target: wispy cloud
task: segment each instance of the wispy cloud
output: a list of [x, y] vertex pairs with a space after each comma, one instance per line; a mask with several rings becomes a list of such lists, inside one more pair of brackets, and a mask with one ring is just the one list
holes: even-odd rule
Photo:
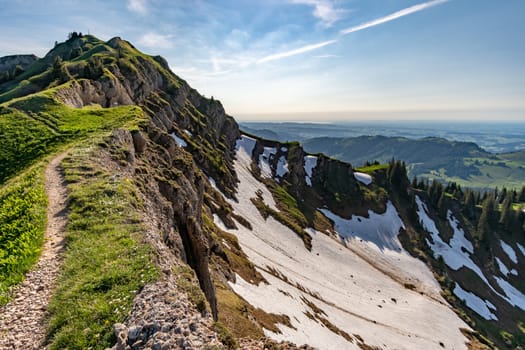
[[141, 15], [146, 15], [148, 11], [147, 4], [147, 0], [128, 0], [127, 3], [127, 9], [131, 11]]
[[342, 17], [346, 11], [335, 7], [333, 1], [329, 0], [289, 0], [294, 4], [299, 4], [313, 6], [314, 8], [313, 14], [315, 17], [320, 19], [322, 23], [326, 26], [330, 26], [337, 21], [342, 18]]
[[329, 40], [322, 42], [303, 46], [299, 48], [266, 56], [258, 60], [257, 59], [257, 63], [263, 63], [278, 60], [284, 58], [301, 54], [307, 52], [315, 50], [333, 44], [337, 42], [337, 40]]
[[394, 20], [417, 12], [422, 11], [431, 7], [439, 5], [447, 2], [450, 0], [434, 0], [418, 4], [401, 10], [386, 16], [379, 18], [373, 20], [365, 23], [342, 30], [340, 33], [344, 35], [359, 31], [365, 29], [372, 27]]
[[151, 48], [163, 49], [172, 48], [173, 44], [171, 40], [171, 35], [163, 35], [156, 33], [149, 32], [143, 35], [138, 39], [138, 43], [146, 47]]

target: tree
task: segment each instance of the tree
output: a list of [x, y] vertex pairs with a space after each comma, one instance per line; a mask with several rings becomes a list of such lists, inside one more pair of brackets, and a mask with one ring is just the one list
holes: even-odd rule
[[467, 217], [468, 218], [472, 220], [475, 216], [475, 205], [476, 205], [473, 191], [469, 189], [467, 189], [467, 191], [464, 196], [464, 203], [463, 210], [464, 208], [464, 213]]
[[480, 217], [477, 228], [477, 239], [482, 242], [486, 241], [491, 231], [491, 229], [494, 225], [495, 200], [493, 195], [489, 195], [483, 203], [481, 216]]
[[518, 197], [518, 201], [521, 202], [525, 202], [525, 186], [523, 186]]
[[499, 223], [504, 224], [505, 228], [509, 229], [511, 228], [513, 223], [513, 219], [512, 198], [512, 192], [508, 192], [503, 202], [501, 209]]

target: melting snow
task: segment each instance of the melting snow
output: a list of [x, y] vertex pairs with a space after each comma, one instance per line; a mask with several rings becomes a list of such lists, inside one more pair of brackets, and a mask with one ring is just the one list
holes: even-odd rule
[[498, 265], [500, 271], [506, 276], [508, 275], [510, 271], [509, 270], [503, 262], [497, 257], [496, 256], [496, 261]]
[[511, 246], [502, 240], [500, 240], [500, 244], [502, 248], [511, 260], [516, 264], [518, 263], [516, 252], [514, 250]]
[[187, 147], [187, 143], [181, 138], [179, 137], [173, 132], [171, 135], [179, 146], [185, 148], [183, 147]]
[[[481, 270], [472, 260], [468, 252], [472, 252], [472, 244], [466, 238], [463, 231], [457, 226], [457, 222], [449, 210], [447, 217], [454, 231], [454, 235], [448, 244], [441, 239], [439, 232], [433, 220], [427, 214], [428, 209], [418, 196], [416, 196], [416, 203], [418, 207], [417, 213], [423, 228], [431, 234], [433, 243], [427, 239], [427, 243], [432, 250], [435, 258], [442, 256], [447, 266], [454, 270], [457, 270], [464, 266], [472, 270], [492, 289], [488, 281]], [[467, 252], [464, 252], [464, 248]]]
[[508, 298], [506, 299], [511, 305], [516, 306], [525, 311], [525, 295], [513, 286], [508, 282], [500, 277], [494, 276], [495, 279], [498, 284], [504, 291]]
[[[243, 134], [239, 140], [237, 140], [236, 149], [237, 150], [236, 154], [235, 167], [238, 177], [248, 178], [249, 184], [246, 184], [247, 188], [243, 188], [240, 184], [237, 193], [239, 200], [241, 196], [249, 201], [253, 205], [249, 199], [256, 197], [256, 192], [260, 192], [265, 203], [271, 208], [275, 210], [278, 210], [272, 195], [264, 185], [254, 178], [251, 172], [252, 156], [254, 148], [256, 144], [256, 140]], [[238, 202], [229, 201], [230, 204], [234, 205]]]
[[236, 147], [237, 155], [239, 155], [239, 153], [243, 153], [247, 155], [250, 159], [253, 153], [253, 150], [256, 144], [256, 140], [253, 138], [243, 135], [242, 135], [240, 139], [238, 139], [236, 143]]
[[[257, 190], [267, 191], [264, 185], [255, 179], [250, 171], [251, 158], [247, 157], [244, 149], [239, 147], [234, 166], [240, 181], [238, 185], [238, 202], [231, 201], [234, 211], [252, 223], [253, 231], [239, 225], [237, 230], [226, 230], [237, 236], [244, 251], [269, 284], [252, 285], [238, 276], [235, 284], [229, 283], [234, 290], [251, 304], [268, 312], [288, 315], [293, 328], [281, 324], [277, 325], [282, 333], [278, 334], [265, 330], [266, 335], [278, 341], [287, 340], [299, 344], [307, 343], [320, 349], [359, 349], [355, 341], [351, 342], [335, 334], [319, 322], [306, 316], [306, 312], [315, 313], [302, 298], [309, 300], [325, 313], [324, 317], [335, 326], [352, 335], [357, 333], [367, 344], [383, 348], [440, 349], [439, 342], [444, 342], [447, 348], [465, 349], [465, 338], [458, 328], [469, 328], [450, 309], [439, 296], [439, 286], [423, 263], [407, 255], [405, 259], [412, 263], [401, 266], [397, 264], [400, 253], [394, 251], [392, 256], [385, 253], [386, 264], [397, 270], [425, 270], [424, 280], [435, 287], [432, 297], [405, 288], [399, 280], [384, 273], [360, 255], [329, 236], [312, 230], [312, 252], [306, 250], [302, 241], [295, 233], [271, 217], [265, 220], [250, 200]], [[287, 278], [278, 278], [269, 272], [271, 268]], [[307, 172], [310, 177], [317, 160]], [[375, 220], [382, 220], [377, 218], [368, 222], [373, 227]], [[352, 248], [359, 251], [358, 245]], [[214, 216], [220, 226], [218, 217]]]
[[271, 147], [264, 147], [263, 152], [259, 157], [259, 167], [261, 171], [261, 176], [265, 178], [272, 178], [272, 172], [271, 167], [269, 162], [272, 155], [275, 155], [276, 151], [276, 149]]
[[311, 180], [312, 174], [313, 169], [317, 166], [317, 157], [309, 155], [308, 155], [304, 157], [304, 169], [306, 173], [305, 179], [308, 186], [312, 186]]
[[525, 256], [525, 246], [524, 248], [521, 244], [517, 243], [517, 245], [523, 256]]
[[279, 158], [276, 171], [276, 175], [280, 177], [282, 177], [288, 173], [288, 164], [285, 156], [283, 155]]
[[[442, 256], [446, 264], [453, 270], [457, 270], [464, 266], [470, 269], [478, 275], [493, 292], [511, 304], [519, 307], [525, 310], [525, 296], [518, 290], [502, 278], [495, 276], [494, 277], [498, 284], [504, 291], [505, 295], [498, 293], [490, 284], [479, 267], [472, 261], [468, 252], [472, 252], [472, 245], [466, 238], [462, 229], [459, 228], [457, 220], [453, 217], [450, 211], [446, 214], [454, 231], [454, 236], [450, 241], [450, 245], [442, 240], [436, 227], [432, 219], [428, 217], [426, 205], [416, 195], [416, 202], [418, 206], [418, 215], [423, 226], [431, 235], [433, 242], [426, 241], [433, 251], [435, 257]], [[511, 259], [516, 258], [514, 250], [504, 242], [500, 241], [502, 247]], [[514, 270], [509, 273], [518, 274]]]
[[359, 172], [354, 172], [354, 177], [359, 181], [368, 186], [372, 181], [372, 177], [368, 174]]
[[481, 316], [487, 320], [498, 320], [497, 316], [489, 309], [497, 310], [495, 306], [491, 303], [483, 299], [472, 293], [464, 290], [457, 282], [453, 291], [456, 296], [461, 300], [464, 300], [467, 306]]
[[327, 209], [319, 209], [323, 214], [334, 222], [336, 231], [344, 238], [349, 238], [353, 237], [362, 239], [374, 243], [378, 248], [383, 249], [387, 248], [392, 250], [401, 251], [402, 247], [397, 237], [400, 229], [405, 227], [396, 210], [391, 201], [388, 201], [385, 213], [378, 214], [370, 210], [368, 212], [369, 216], [368, 218], [357, 216], [353, 216], [350, 220], [342, 218]]

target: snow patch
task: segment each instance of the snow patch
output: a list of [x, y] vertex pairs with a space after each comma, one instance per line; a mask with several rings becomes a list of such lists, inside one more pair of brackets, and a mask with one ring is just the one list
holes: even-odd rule
[[371, 182], [372, 184], [372, 178], [369, 174], [358, 172], [354, 172], [354, 176], [356, 179], [357, 180], [368, 186]]
[[525, 247], [523, 246], [519, 243], [517, 243], [517, 245], [523, 256], [525, 256]]
[[189, 130], [185, 129], [183, 130], [188, 136], [193, 137], [193, 135]]
[[482, 317], [487, 320], [498, 320], [497, 316], [489, 309], [497, 310], [495, 306], [491, 303], [483, 299], [472, 293], [464, 290], [457, 282], [453, 291], [456, 296], [461, 300], [465, 301], [466, 305]]
[[418, 207], [417, 213], [423, 228], [431, 234], [432, 242], [427, 239], [427, 243], [432, 250], [435, 258], [442, 256], [446, 265], [454, 270], [458, 270], [464, 266], [470, 269], [474, 272], [493, 290], [480, 268], [473, 262], [468, 253], [473, 251], [472, 244], [466, 238], [462, 229], [460, 229], [456, 220], [449, 210], [447, 213], [447, 217], [454, 231], [454, 235], [448, 244], [441, 239], [439, 232], [433, 220], [427, 215], [428, 209], [425, 204], [416, 194], [416, 203]]
[[184, 148], [187, 147], [187, 143], [181, 138], [175, 134], [175, 132], [174, 131], [171, 135], [174, 139], [178, 145], [179, 146]]
[[463, 229], [459, 227], [459, 221], [455, 218], [449, 209], [447, 212], [447, 217], [448, 221], [454, 232], [454, 234], [449, 244], [453, 247], [459, 247], [460, 249], [464, 249], [473, 254], [474, 249], [472, 244], [465, 236]]
[[283, 177], [288, 173], [288, 164], [285, 156], [283, 154], [279, 159], [277, 164], [276, 175], [282, 178]]
[[344, 238], [357, 238], [374, 243], [380, 250], [387, 249], [401, 251], [402, 247], [397, 237], [400, 229], [405, 227], [394, 205], [389, 200], [385, 213], [378, 214], [370, 210], [368, 212], [369, 216], [368, 218], [357, 216], [353, 216], [350, 220], [342, 218], [327, 209], [319, 209], [325, 216], [334, 222], [335, 230]]
[[502, 248], [510, 259], [516, 264], [518, 263], [516, 252], [514, 250], [511, 246], [502, 240], [500, 240], [500, 244]]
[[516, 306], [525, 311], [525, 295], [513, 286], [508, 282], [500, 277], [494, 276], [495, 279], [499, 286], [503, 289], [505, 294], [509, 298], [505, 298], [511, 305]]
[[502, 273], [503, 275], [507, 276], [510, 272], [506, 265], [497, 257], [496, 256], [496, 261], [498, 265], [499, 269]]
[[313, 170], [317, 165], [317, 157], [315, 156], [308, 155], [304, 157], [304, 169], [306, 173], [305, 179], [308, 186], [312, 186], [311, 179]]
[[264, 146], [263, 153], [259, 155], [259, 167], [261, 171], [261, 176], [265, 178], [272, 178], [272, 171], [270, 163], [269, 163], [272, 156], [276, 154], [276, 149], [271, 147], [265, 147]]
[[244, 157], [246, 155], [251, 159], [253, 152], [253, 150], [256, 144], [256, 140], [253, 138], [249, 137], [245, 135], [241, 135], [241, 138], [237, 140], [236, 145], [236, 151], [238, 156], [240, 152]]

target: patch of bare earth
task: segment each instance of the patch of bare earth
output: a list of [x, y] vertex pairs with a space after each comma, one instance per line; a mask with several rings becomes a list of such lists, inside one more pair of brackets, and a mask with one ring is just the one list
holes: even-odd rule
[[15, 287], [13, 300], [0, 308], [0, 349], [40, 349], [45, 336], [45, 325], [46, 309], [54, 288], [61, 264], [60, 253], [63, 247], [64, 234], [67, 217], [66, 205], [67, 197], [67, 191], [60, 165], [67, 153], [61, 153], [50, 162], [45, 171], [45, 188], [48, 199], [47, 224], [44, 243], [39, 261], [31, 271], [25, 276], [25, 280], [19, 285]]

